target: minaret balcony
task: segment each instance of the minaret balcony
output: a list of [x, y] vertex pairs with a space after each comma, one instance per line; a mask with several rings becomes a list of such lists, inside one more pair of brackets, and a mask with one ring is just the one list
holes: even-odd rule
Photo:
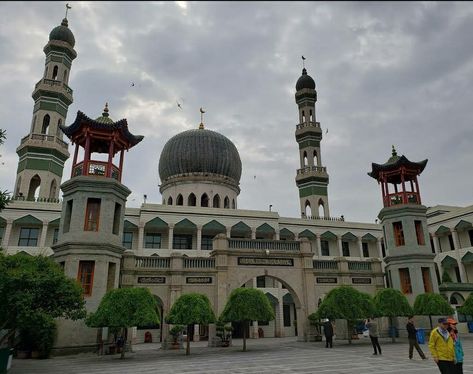
[[308, 166], [297, 170], [297, 175], [303, 175], [313, 173], [327, 173], [326, 168], [327, 167], [319, 166]]
[[35, 85], [35, 89], [33, 94], [33, 98], [35, 98], [37, 91], [45, 91], [54, 92], [60, 94], [62, 94], [70, 101], [69, 105], [73, 100], [73, 91], [68, 85], [61, 81], [57, 80], [43, 78]]
[[68, 144], [61, 139], [53, 135], [42, 134], [32, 133], [34, 134], [29, 134], [22, 138], [21, 141], [20, 147], [27, 143], [32, 146], [45, 146], [58, 145], [60, 149], [67, 152], [68, 150]]
[[397, 192], [389, 194], [384, 198], [384, 207], [388, 207], [403, 204], [420, 204], [420, 197], [419, 193], [415, 192]]
[[73, 167], [72, 177], [84, 175], [85, 176], [93, 176], [110, 177], [119, 181], [121, 181], [121, 176], [120, 169], [116, 166], [107, 162], [90, 160], [80, 162]]
[[316, 128], [320, 128], [320, 122], [303, 122], [305, 123], [298, 124], [296, 127], [297, 130], [301, 130], [301, 129], [314, 127]]

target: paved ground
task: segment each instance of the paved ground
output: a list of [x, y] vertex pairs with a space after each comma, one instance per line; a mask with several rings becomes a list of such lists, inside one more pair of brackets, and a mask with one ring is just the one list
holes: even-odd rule
[[[439, 373], [429, 353], [427, 345], [420, 345], [430, 359], [422, 361], [415, 352], [414, 360], [408, 360], [408, 349], [407, 340], [401, 340], [393, 345], [388, 339], [380, 339], [384, 355], [372, 357], [372, 349], [370, 344], [365, 338], [349, 346], [346, 342], [336, 341], [333, 349], [324, 349], [324, 342], [310, 343], [296, 342], [293, 337], [283, 339], [270, 339], [248, 340], [248, 352], [241, 352], [241, 340], [234, 340], [234, 347], [222, 348], [207, 348], [205, 342], [191, 343], [191, 356], [185, 356], [185, 351], [162, 351], [157, 344], [144, 344], [136, 346], [134, 353], [127, 353], [128, 357], [123, 360], [119, 360], [119, 355], [107, 356], [100, 356], [89, 354], [52, 358], [47, 360], [14, 360], [10, 374], [85, 374], [177, 373], [227, 374], [234, 373], [269, 373], [273, 374], [286, 373], [316, 373], [345, 374], [391, 373], [412, 374], [428, 374]], [[466, 361], [463, 372], [473, 374], [473, 338], [463, 339]]]

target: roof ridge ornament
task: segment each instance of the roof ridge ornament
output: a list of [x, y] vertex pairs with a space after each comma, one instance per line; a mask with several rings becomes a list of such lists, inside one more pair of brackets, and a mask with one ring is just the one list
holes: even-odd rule
[[104, 117], [108, 117], [109, 116], [109, 112], [108, 103], [107, 101], [103, 110], [102, 116]]
[[395, 156], [397, 156], [397, 152], [394, 145], [392, 145], [392, 154], [393, 158]]
[[200, 109], [201, 110], [199, 110], [201, 114], [201, 121], [199, 125], [199, 129], [204, 129], [203, 116], [204, 112], [205, 113], [207, 112], [203, 110], [201, 106]]
[[67, 26], [67, 14], [69, 9], [71, 9], [71, 5], [70, 7], [69, 3], [66, 3], [66, 10], [65, 17], [63, 21], [64, 22], [65, 20], [66, 24], [65, 26]]

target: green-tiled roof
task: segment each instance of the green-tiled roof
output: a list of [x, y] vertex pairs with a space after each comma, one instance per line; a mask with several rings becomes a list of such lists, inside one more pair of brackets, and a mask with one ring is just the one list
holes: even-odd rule
[[362, 237], [363, 242], [364, 241], [377, 241], [377, 238], [371, 234], [370, 233], [368, 233], [366, 234]]
[[226, 233], [226, 229], [224, 225], [215, 220], [212, 220], [203, 226], [203, 230], [208, 231], [216, 232], [221, 233]]
[[14, 224], [21, 225], [42, 225], [42, 221], [31, 215], [27, 215], [25, 216], [15, 220], [14, 223]]
[[337, 238], [337, 236], [333, 233], [330, 231], [326, 231], [321, 235], [321, 239], [328, 240], [336, 240]]
[[455, 227], [456, 230], [467, 230], [473, 227], [472, 223], [464, 220], [461, 220]]
[[164, 221], [158, 217], [155, 218], [149, 221], [145, 224], [145, 229], [152, 229], [167, 228], [168, 226], [168, 224]]
[[441, 235], [450, 234], [451, 230], [448, 227], [441, 225], [435, 232], [436, 235]]
[[174, 227], [174, 229], [196, 229], [197, 227], [195, 224], [186, 218], [177, 223]]
[[274, 233], [275, 231], [275, 229], [273, 227], [266, 223], [263, 224], [256, 228], [256, 232], [259, 233]]
[[443, 267], [447, 268], [449, 267], [453, 267], [458, 265], [457, 260], [452, 257], [447, 255], [441, 262], [442, 266]]
[[310, 240], [314, 240], [316, 239], [316, 235], [311, 231], [307, 229], [299, 233], [298, 237], [300, 238], [304, 237], [310, 239]]
[[358, 238], [355, 235], [350, 232], [348, 232], [343, 235], [342, 234], [342, 239], [345, 240], [354, 241]]

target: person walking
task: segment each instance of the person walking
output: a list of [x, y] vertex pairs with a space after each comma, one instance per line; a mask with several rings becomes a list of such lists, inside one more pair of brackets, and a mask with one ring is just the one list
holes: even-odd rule
[[460, 339], [459, 339], [457, 327], [457, 321], [452, 318], [448, 318], [447, 321], [449, 325], [448, 329], [454, 342], [454, 348], [455, 354], [454, 369], [453, 374], [463, 374], [463, 362], [464, 354], [462, 344]]
[[333, 324], [331, 320], [329, 320], [324, 323], [324, 333], [326, 341], [326, 347], [327, 349], [330, 345], [330, 348], [333, 348], [333, 342], [334, 328]]
[[417, 340], [417, 335], [416, 337], [417, 330], [414, 324], [414, 316], [410, 316], [409, 315], [408, 320], [406, 327], [408, 333], [409, 349], [409, 359], [413, 359], [413, 352], [414, 346], [422, 359], [426, 359], [426, 357], [424, 353], [420, 347]]
[[382, 353], [381, 348], [379, 344], [378, 337], [379, 339], [378, 327], [376, 321], [372, 318], [370, 319], [365, 320], [365, 325], [368, 329], [370, 338], [374, 351], [373, 355], [377, 355], [379, 351], [379, 355], [383, 354]]
[[448, 323], [446, 318], [439, 318], [438, 322], [438, 326], [431, 331], [429, 341], [429, 349], [433, 358], [442, 374], [454, 374], [454, 365], [455, 355], [454, 342], [448, 330]]

